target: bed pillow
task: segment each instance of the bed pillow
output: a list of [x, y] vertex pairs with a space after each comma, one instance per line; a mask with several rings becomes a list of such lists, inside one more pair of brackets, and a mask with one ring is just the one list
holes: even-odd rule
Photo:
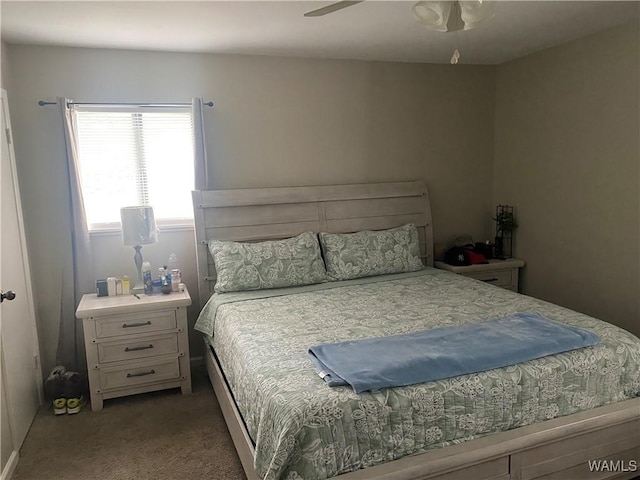
[[295, 237], [283, 240], [251, 243], [211, 240], [208, 245], [214, 261], [217, 274], [217, 280], [214, 290], [218, 293], [286, 287], [319, 283], [326, 281], [326, 273], [316, 233], [307, 232]]
[[327, 272], [327, 278], [332, 281], [352, 279], [377, 275], [417, 271], [424, 268], [420, 256], [418, 232], [415, 225], [408, 224], [401, 227], [379, 231], [364, 231], [348, 234], [336, 234], [321, 232], [319, 236]]

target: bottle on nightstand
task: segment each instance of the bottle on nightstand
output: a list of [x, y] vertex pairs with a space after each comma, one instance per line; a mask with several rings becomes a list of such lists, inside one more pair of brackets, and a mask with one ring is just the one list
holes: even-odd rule
[[180, 290], [178, 286], [182, 281], [182, 275], [178, 265], [178, 259], [176, 253], [171, 253], [169, 257], [168, 264], [168, 270], [171, 276], [171, 281], [172, 291], [176, 292]]
[[145, 261], [142, 265], [142, 278], [144, 286], [144, 293], [148, 295], [152, 293], [152, 283], [151, 270], [150, 263]]
[[171, 283], [172, 291], [177, 292], [178, 290], [178, 286], [181, 282], [181, 275], [179, 269], [175, 268], [171, 270]]
[[130, 293], [130, 284], [129, 277], [125, 274], [122, 278], [122, 294], [125, 295], [129, 295]]

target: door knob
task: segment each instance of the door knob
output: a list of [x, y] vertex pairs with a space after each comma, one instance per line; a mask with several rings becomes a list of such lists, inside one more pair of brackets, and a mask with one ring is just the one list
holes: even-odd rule
[[15, 292], [11, 291], [8, 291], [5, 293], [1, 291], [0, 292], [0, 303], [2, 303], [5, 299], [10, 301], [15, 299], [16, 295]]

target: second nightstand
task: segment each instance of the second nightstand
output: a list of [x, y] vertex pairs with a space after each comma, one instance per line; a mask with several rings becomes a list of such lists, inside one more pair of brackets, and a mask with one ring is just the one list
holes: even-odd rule
[[84, 295], [76, 312], [76, 317], [81, 318], [83, 323], [92, 410], [100, 410], [105, 399], [169, 388], [180, 387], [183, 394], [191, 392], [191, 381], [186, 309], [192, 302], [187, 290], [168, 294], [142, 295], [138, 298], [133, 295], [98, 297], [94, 294]]
[[526, 266], [523, 260], [515, 258], [502, 260], [492, 259], [486, 264], [478, 264], [467, 266], [454, 266], [443, 262], [437, 261], [433, 264], [436, 268], [443, 269], [459, 274], [480, 280], [518, 293], [518, 286], [519, 268]]

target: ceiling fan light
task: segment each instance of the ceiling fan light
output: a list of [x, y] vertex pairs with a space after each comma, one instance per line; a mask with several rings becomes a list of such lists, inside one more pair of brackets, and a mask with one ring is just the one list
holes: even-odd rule
[[461, 10], [461, 18], [465, 25], [463, 29], [468, 30], [473, 28], [480, 23], [490, 19], [494, 16], [495, 5], [495, 1], [485, 0], [460, 0], [459, 2]]
[[447, 25], [452, 9], [452, 2], [434, 1], [417, 1], [412, 8], [412, 12], [416, 20], [421, 24], [431, 29], [444, 32], [448, 31]]
[[420, 24], [436, 31], [447, 32], [472, 29], [478, 24], [493, 17], [495, 1], [489, 0], [427, 0], [416, 2], [412, 8], [412, 12], [415, 18]]

